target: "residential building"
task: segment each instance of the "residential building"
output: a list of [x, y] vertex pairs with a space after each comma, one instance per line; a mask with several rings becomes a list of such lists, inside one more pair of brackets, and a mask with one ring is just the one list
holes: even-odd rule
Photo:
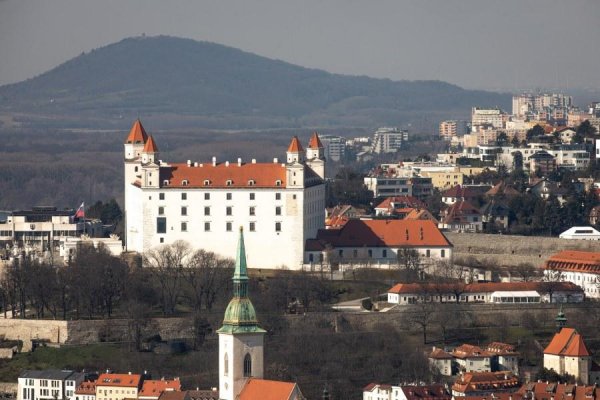
[[600, 232], [597, 230], [590, 226], [575, 226], [563, 232], [558, 237], [562, 239], [587, 240], [600, 240]]
[[377, 216], [390, 216], [397, 215], [399, 210], [406, 209], [410, 209], [409, 213], [414, 209], [425, 209], [427, 205], [420, 200], [412, 196], [390, 196], [392, 197], [387, 197], [374, 207], [376, 217]]
[[392, 385], [385, 385], [377, 383], [372, 383], [363, 388], [363, 400], [451, 400], [452, 396], [448, 392], [443, 385], [402, 385], [398, 386]]
[[581, 400], [600, 400], [600, 387], [598, 383], [589, 385], [579, 385], [542, 381], [526, 383], [515, 394], [514, 400], [519, 400], [523, 399], [532, 400], [551, 400], [558, 399]]
[[453, 355], [440, 348], [437, 348], [434, 346], [431, 353], [428, 355], [428, 359], [431, 366], [436, 368], [442, 376], [452, 376], [453, 372], [452, 363], [453, 359]]
[[442, 210], [438, 226], [441, 229], [456, 232], [479, 232], [483, 230], [483, 221], [482, 216], [478, 209], [477, 209], [468, 202], [460, 200]]
[[478, 197], [482, 194], [480, 190], [477, 190], [469, 186], [456, 185], [440, 193], [444, 204], [451, 205], [457, 202], [461, 201], [472, 202], [477, 201]]
[[287, 150], [287, 160], [282, 163], [275, 158], [272, 163], [242, 162], [241, 157], [235, 162], [219, 162], [213, 157], [212, 162], [167, 163], [159, 159], [159, 150], [152, 136], [147, 135], [139, 120], [136, 120], [125, 142], [125, 188], [126, 250], [142, 253], [158, 246], [184, 240], [197, 247], [223, 255], [235, 247], [236, 237], [234, 226], [246, 226], [248, 243], [256, 250], [250, 264], [262, 268], [278, 268], [282, 266], [292, 269], [301, 268], [305, 240], [316, 237], [318, 230], [324, 227], [325, 216], [324, 149], [316, 133], [311, 138], [308, 147], [305, 151], [297, 137], [293, 138]]
[[600, 299], [600, 253], [594, 252], [563, 250], [551, 256], [545, 263], [545, 275], [551, 277], [560, 274], [560, 278], [565, 281], [570, 282], [581, 287], [587, 298]]
[[593, 362], [591, 355], [581, 335], [574, 328], [563, 328], [557, 333], [556, 333], [544, 351], [544, 368], [552, 369], [559, 374], [568, 374], [573, 376], [584, 384], [594, 383], [594, 381], [590, 382], [590, 372], [592, 368]]
[[472, 109], [471, 122], [472, 132], [477, 132], [481, 127], [490, 126], [494, 128], [501, 129], [505, 127], [505, 123], [507, 119], [507, 115], [503, 111], [498, 108], [485, 108], [473, 107]]
[[375, 153], [392, 153], [398, 151], [402, 147], [402, 143], [408, 140], [408, 132], [405, 130], [401, 130], [396, 127], [381, 127], [375, 132], [373, 141], [372, 150]]
[[69, 370], [53, 370], [27, 370], [21, 373], [18, 379], [18, 383], [17, 400], [53, 400], [58, 399], [75, 400], [75, 391], [79, 384], [83, 381], [85, 376], [83, 373], [79, 373]]
[[75, 400], [96, 400], [96, 380], [83, 380], [77, 387], [75, 391]]
[[256, 312], [248, 294], [248, 280], [246, 255], [243, 231], [240, 227], [233, 281], [233, 296], [226, 309], [222, 327], [217, 331], [219, 340], [219, 395], [221, 400], [249, 400], [262, 399], [285, 400], [304, 400], [297, 383], [267, 380], [263, 379], [264, 373], [264, 336], [266, 331], [260, 327]]
[[367, 189], [372, 191], [375, 198], [379, 197], [400, 196], [413, 196], [421, 200], [423, 200], [433, 193], [433, 186], [431, 182], [431, 178], [427, 178], [413, 177], [409, 178], [401, 177], [390, 177], [383, 175], [370, 175], [364, 178], [364, 182]]
[[83, 246], [91, 246], [95, 248], [103, 247], [105, 249], [112, 255], [116, 257], [120, 256], [123, 251], [123, 241], [116, 235], [112, 235], [108, 238], [93, 238], [86, 235], [82, 235], [79, 237], [63, 237], [59, 242], [59, 255], [66, 262], [67, 262], [74, 257], [79, 249]]
[[500, 342], [491, 342], [485, 349], [488, 353], [492, 354], [491, 360], [491, 365], [492, 371], [509, 371], [518, 376], [519, 374], [519, 354], [513, 345]]
[[530, 162], [530, 174], [532, 175], [537, 173], [542, 176], [546, 176], [553, 172], [557, 169], [557, 163], [555, 157], [544, 150], [540, 150], [535, 153], [529, 158]]
[[138, 400], [158, 400], [162, 393], [169, 391], [181, 391], [181, 383], [178, 377], [171, 380], [163, 378], [159, 380], [155, 380], [147, 379], [143, 381], [142, 387], [138, 394]]
[[324, 148], [324, 156], [325, 160], [330, 161], [338, 162], [344, 160], [346, 155], [346, 138], [340, 136], [328, 135], [321, 135], [319, 137]]
[[461, 136], [467, 133], [467, 126], [465, 121], [452, 120], [442, 121], [439, 126], [439, 136], [446, 140], [451, 140], [452, 137], [457, 136]]
[[482, 230], [491, 229], [497, 229], [506, 230], [509, 225], [509, 218], [511, 210], [507, 205], [500, 201], [493, 199], [483, 205], [479, 211], [481, 215], [482, 223]]
[[310, 265], [325, 262], [330, 263], [359, 265], [363, 264], [388, 266], [398, 264], [398, 253], [406, 249], [417, 251], [426, 264], [452, 259], [452, 245], [431, 220], [405, 220], [389, 219], [387, 220], [350, 220], [340, 229], [320, 230], [316, 239], [307, 240], [306, 246], [305, 263]]
[[554, 282], [551, 287], [545, 282], [496, 282], [476, 283], [398, 283], [387, 291], [387, 303], [405, 305], [425, 302], [442, 303], [496, 303], [500, 304], [554, 302], [583, 302], [585, 297], [581, 288], [570, 282]]
[[459, 376], [452, 387], [452, 396], [475, 396], [503, 392], [508, 393], [517, 391], [520, 387], [518, 378], [511, 371], [500, 371], [496, 372], [468, 372]]
[[453, 350], [452, 355], [454, 360], [458, 365], [459, 372], [491, 372], [491, 364], [490, 359], [492, 355], [488, 352], [485, 351], [478, 346], [468, 344], [464, 344], [459, 346]]
[[96, 382], [96, 400], [112, 400], [137, 399], [143, 380], [142, 375], [129, 373], [125, 374], [115, 373], [105, 373], [100, 374]]

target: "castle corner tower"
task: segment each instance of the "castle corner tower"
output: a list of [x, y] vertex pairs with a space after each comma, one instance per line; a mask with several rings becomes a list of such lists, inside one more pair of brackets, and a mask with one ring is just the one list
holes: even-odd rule
[[219, 392], [221, 400], [236, 400], [249, 378], [263, 378], [264, 368], [264, 360], [263, 355], [265, 330], [259, 326], [255, 310], [248, 296], [248, 279], [243, 231], [240, 226], [239, 239], [237, 249], [235, 268], [233, 279], [233, 297], [229, 303], [225, 312], [223, 325], [217, 332], [219, 336]]

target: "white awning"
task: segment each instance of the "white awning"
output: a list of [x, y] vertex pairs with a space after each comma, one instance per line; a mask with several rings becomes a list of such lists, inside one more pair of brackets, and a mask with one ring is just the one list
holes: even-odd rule
[[491, 297], [493, 303], [540, 303], [541, 297], [539, 293], [535, 291], [496, 291], [498, 292], [493, 292]]

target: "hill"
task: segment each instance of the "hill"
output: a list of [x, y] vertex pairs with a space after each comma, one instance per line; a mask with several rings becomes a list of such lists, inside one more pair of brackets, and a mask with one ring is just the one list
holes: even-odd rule
[[467, 115], [473, 105], [509, 107], [509, 95], [480, 91], [471, 91], [440, 81], [395, 81], [358, 76], [346, 76], [302, 67], [252, 54], [217, 44], [173, 37], [159, 36], [129, 38], [81, 55], [37, 77], [18, 83], [0, 87], [0, 113], [23, 113], [30, 116], [66, 116], [74, 120], [113, 121], [121, 118], [129, 121], [137, 116], [161, 115], [163, 121], [185, 121], [207, 127], [251, 128], [309, 126], [368, 126], [403, 123], [426, 116]]

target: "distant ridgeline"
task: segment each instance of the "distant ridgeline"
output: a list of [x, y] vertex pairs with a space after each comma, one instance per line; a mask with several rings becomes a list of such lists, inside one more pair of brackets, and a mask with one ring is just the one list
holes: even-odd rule
[[[239, 128], [298, 126], [313, 124], [336, 126], [372, 126], [410, 122], [410, 118], [423, 120], [423, 115], [430, 117], [432, 126], [445, 116], [467, 114], [473, 105], [509, 108], [511, 98], [506, 94], [468, 90], [440, 81], [399, 81], [333, 74], [320, 70], [305, 68], [217, 44], [172, 37], [160, 36], [130, 38], [83, 54], [35, 78], [0, 88], [0, 112], [18, 111], [33, 115], [67, 115], [71, 118], [92, 118], [96, 121], [129, 120], [139, 116], [160, 115], [171, 118], [175, 115], [185, 115], [188, 122], [200, 126], [218, 125]], [[183, 123], [184, 119], [175, 119], [164, 124]]]

